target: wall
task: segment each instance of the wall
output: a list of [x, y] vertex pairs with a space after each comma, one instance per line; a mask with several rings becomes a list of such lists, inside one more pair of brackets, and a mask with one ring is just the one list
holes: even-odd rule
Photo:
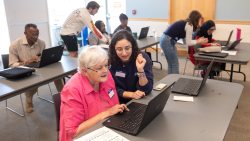
[[39, 28], [40, 32], [39, 38], [45, 41], [48, 48], [51, 44], [49, 30], [49, 23], [47, 5], [47, 0], [5, 0], [4, 2], [6, 11], [7, 23], [8, 23], [10, 38], [11, 41], [15, 40], [18, 37], [23, 35], [24, 29], [25, 24], [29, 23], [33, 23], [37, 24], [38, 28]]
[[[126, 14], [131, 18], [161, 18], [163, 19], [168, 18], [169, 14], [169, 10], [168, 6], [169, 4], [169, 0], [126, 0]], [[137, 12], [137, 14], [135, 15], [132, 14], [132, 10], [136, 10]]]
[[218, 20], [231, 20], [236, 21], [234, 20], [241, 21], [250, 21], [250, 8], [249, 10], [250, 1], [248, 0], [217, 0], [216, 8], [215, 19]]
[[0, 0], [0, 20], [1, 18], [0, 28], [1, 34], [5, 36], [1, 36], [1, 47], [0, 54], [3, 54], [8, 53], [8, 48], [10, 44], [9, 34], [7, 22], [5, 10], [4, 5], [4, 1], [2, 0]]
[[[250, 42], [250, 8], [249, 10], [250, 1], [246, 0], [237, 1], [231, 0], [217, 0], [216, 13], [215, 11], [216, 30], [214, 34], [215, 39], [225, 40], [228, 38], [230, 30], [234, 30], [233, 36], [231, 40], [236, 40], [236, 28], [241, 28], [241, 37], [243, 38], [242, 42]], [[161, 36], [165, 29], [169, 26], [168, 20], [169, 8], [168, 10], [169, 5], [169, 1], [156, 0], [158, 1], [155, 5], [149, 0], [136, 0], [138, 1], [127, 0], [127, 14], [129, 18], [129, 23], [128, 23], [131, 28], [133, 32], [140, 32], [141, 27], [150, 26], [149, 35], [153, 35], [154, 30], [157, 34], [157, 36]], [[137, 9], [139, 10], [137, 15], [132, 15], [131, 12], [132, 9]], [[144, 5], [144, 3], [151, 3], [151, 9], [149, 5]], [[167, 10], [161, 10], [165, 8]], [[162, 15], [163, 12], [166, 15]]]

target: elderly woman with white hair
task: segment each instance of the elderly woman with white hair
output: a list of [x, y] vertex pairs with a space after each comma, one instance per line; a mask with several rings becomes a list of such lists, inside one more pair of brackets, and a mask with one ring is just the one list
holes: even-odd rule
[[83, 49], [80, 54], [78, 59], [79, 65], [79, 71], [71, 77], [64, 87], [61, 93], [61, 100], [60, 123], [60, 141], [71, 141], [75, 137], [76, 137], [87, 129], [106, 118], [119, 112], [123, 112], [124, 110], [128, 110], [125, 104], [119, 104], [118, 96], [116, 90], [114, 81], [110, 72], [109, 71], [108, 57], [107, 53], [104, 49], [94, 46]]

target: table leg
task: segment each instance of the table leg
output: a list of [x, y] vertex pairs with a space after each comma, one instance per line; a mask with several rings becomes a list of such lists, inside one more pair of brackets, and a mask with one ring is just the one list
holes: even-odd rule
[[233, 72], [234, 64], [231, 64], [231, 68], [230, 77], [230, 82], [232, 82], [233, 74]]
[[244, 78], [244, 83], [246, 81], [246, 77], [245, 73], [241, 72], [241, 64], [239, 64], [239, 68], [238, 73], [241, 73], [242, 74]]
[[162, 65], [160, 61], [159, 63], [158, 54], [158, 43], [156, 46], [156, 61], [151, 61], [153, 62], [161, 64], [160, 65], [161, 71], [162, 69]]
[[233, 77], [233, 73], [238, 73], [242, 74], [244, 78], [243, 79], [244, 83], [246, 80], [246, 74], [243, 72], [241, 72], [241, 64], [239, 64], [239, 68], [238, 71], [234, 71], [234, 64], [231, 64], [231, 69], [229, 70], [224, 70], [230, 72], [230, 82], [232, 82]]

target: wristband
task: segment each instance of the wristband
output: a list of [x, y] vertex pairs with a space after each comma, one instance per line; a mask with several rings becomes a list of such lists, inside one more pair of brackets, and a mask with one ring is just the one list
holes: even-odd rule
[[139, 78], [144, 77], [145, 77], [145, 73], [143, 72], [138, 72], [137, 75]]
[[139, 73], [144, 73], [144, 71], [142, 72], [136, 72]]

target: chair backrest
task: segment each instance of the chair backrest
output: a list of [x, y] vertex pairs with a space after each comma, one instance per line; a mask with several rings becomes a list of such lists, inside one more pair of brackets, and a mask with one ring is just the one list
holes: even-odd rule
[[56, 93], [58, 94], [54, 94], [53, 97], [55, 108], [56, 117], [57, 123], [57, 131], [59, 131], [60, 123], [60, 110], [61, 100], [60, 93]]
[[1, 55], [3, 66], [4, 70], [5, 69], [9, 68], [9, 54], [3, 54]]

